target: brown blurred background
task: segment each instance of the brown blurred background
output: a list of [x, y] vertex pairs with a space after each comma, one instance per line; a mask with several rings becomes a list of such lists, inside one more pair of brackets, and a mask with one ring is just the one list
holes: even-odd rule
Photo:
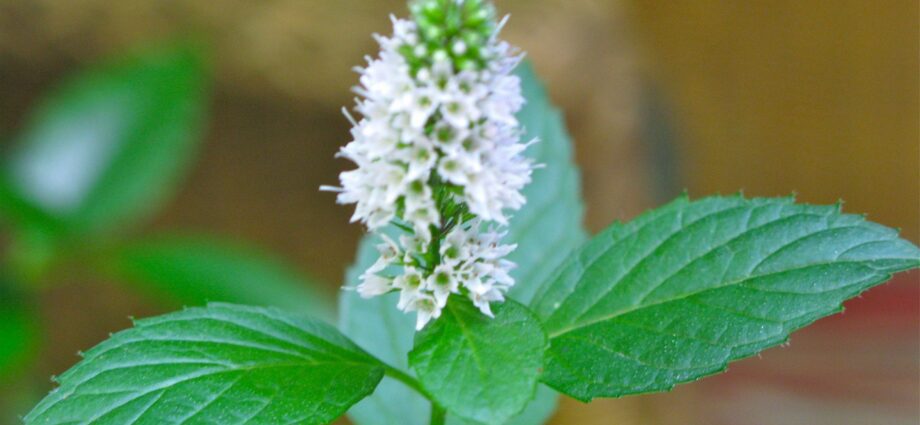
[[[687, 189], [694, 196], [743, 190], [749, 195], [772, 196], [797, 192], [802, 201], [829, 203], [844, 198], [848, 212], [868, 212], [872, 220], [902, 228], [907, 239], [920, 242], [920, 129], [917, 1], [836, 0], [706, 1], [498, 0], [498, 8], [513, 15], [504, 35], [526, 50], [567, 115], [583, 176], [589, 229], [599, 230], [615, 219], [626, 219]], [[334, 205], [333, 196], [317, 192], [318, 185], [332, 183], [347, 163], [331, 160], [338, 146], [348, 141], [348, 125], [338, 108], [351, 104], [352, 67], [376, 49], [369, 33], [388, 31], [387, 13], [406, 14], [403, 0], [221, 0], [0, 0], [0, 136], [16, 131], [36, 96], [62, 77], [98, 59], [143, 43], [188, 34], [213, 41], [215, 82], [210, 129], [201, 158], [177, 197], [150, 227], [204, 231], [239, 237], [269, 248], [335, 288], [351, 259], [362, 228], [346, 223], [351, 210]], [[565, 400], [553, 424], [916, 424], [920, 419], [920, 340], [918, 336], [918, 273], [905, 275], [851, 303], [848, 313], [794, 336], [791, 345], [736, 364], [729, 373], [666, 394], [596, 402], [587, 406]], [[159, 313], [162, 307], [111, 284], [75, 277], [43, 295], [43, 325], [49, 332], [41, 352], [40, 371], [0, 399], [51, 388], [45, 376], [65, 370], [77, 359], [73, 356], [129, 324], [125, 317]]]

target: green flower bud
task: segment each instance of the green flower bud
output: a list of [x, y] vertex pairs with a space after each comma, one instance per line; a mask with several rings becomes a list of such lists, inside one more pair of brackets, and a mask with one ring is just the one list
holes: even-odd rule
[[[410, 3], [410, 9], [413, 19], [418, 27], [421, 42], [427, 46], [429, 51], [439, 55], [443, 53], [449, 55], [456, 69], [475, 69], [484, 67], [487, 58], [482, 57], [483, 47], [487, 43], [496, 27], [495, 9], [489, 0], [415, 0]], [[418, 70], [411, 60], [414, 72]], [[425, 58], [417, 58], [425, 62]]]

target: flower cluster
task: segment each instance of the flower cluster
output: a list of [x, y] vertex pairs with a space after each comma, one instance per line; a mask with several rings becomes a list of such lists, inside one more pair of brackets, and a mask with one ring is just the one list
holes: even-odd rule
[[[401, 292], [397, 308], [407, 312], [417, 311], [417, 328], [421, 329], [429, 320], [439, 317], [451, 294], [466, 294], [483, 314], [492, 316], [490, 303], [504, 301], [504, 292], [515, 283], [509, 274], [515, 264], [503, 258], [515, 249], [516, 245], [502, 245], [500, 241], [504, 235], [493, 228], [482, 233], [480, 220], [473, 220], [465, 225], [453, 227], [440, 242], [436, 251], [422, 238], [405, 235], [399, 237], [398, 243], [382, 234], [383, 242], [376, 247], [381, 257], [361, 276], [362, 283], [356, 288], [362, 297], [371, 297], [397, 290]], [[402, 271], [394, 277], [386, 274], [392, 270]]]
[[[395, 244], [391, 239], [381, 246], [381, 260], [363, 275], [359, 291], [366, 297], [397, 290], [402, 294], [398, 307], [405, 311], [418, 311], [419, 327], [439, 314], [451, 292], [468, 296], [489, 316], [489, 301], [503, 301], [502, 293], [514, 283], [507, 273], [512, 264], [502, 259], [514, 247], [499, 244], [500, 234], [493, 228], [484, 232], [482, 222], [508, 223], [506, 212], [520, 209], [526, 201], [520, 190], [530, 182], [534, 164], [522, 154], [529, 144], [521, 143], [521, 130], [515, 114], [523, 105], [519, 78], [511, 73], [522, 57], [509, 45], [496, 38], [501, 25], [495, 25], [493, 8], [485, 0], [423, 0], [412, 3], [413, 21], [393, 18], [394, 33], [391, 37], [375, 36], [382, 50], [378, 58], [368, 58], [367, 67], [357, 69], [361, 76], [356, 109], [362, 119], [351, 118], [353, 140], [341, 149], [339, 155], [355, 163], [358, 168], [340, 174], [341, 188], [325, 188], [339, 192], [338, 203], [356, 205], [352, 221], [361, 221], [372, 231], [395, 222], [410, 233]], [[403, 267], [401, 276], [382, 275], [384, 268], [396, 265]]]

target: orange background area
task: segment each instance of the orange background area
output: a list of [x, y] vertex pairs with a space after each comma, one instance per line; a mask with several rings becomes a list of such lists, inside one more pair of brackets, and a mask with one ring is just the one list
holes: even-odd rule
[[829, 203], [843, 198], [849, 211], [868, 212], [872, 220], [903, 228], [905, 236], [914, 241], [920, 240], [920, 134], [918, 80], [920, 73], [918, 61], [918, 3], [914, 1], [705, 1], [630, 2], [636, 29], [649, 56], [649, 73], [660, 80], [675, 103], [681, 130], [681, 152], [685, 181], [694, 193], [733, 192], [741, 188], [755, 195], [779, 195], [797, 191], [803, 201]]

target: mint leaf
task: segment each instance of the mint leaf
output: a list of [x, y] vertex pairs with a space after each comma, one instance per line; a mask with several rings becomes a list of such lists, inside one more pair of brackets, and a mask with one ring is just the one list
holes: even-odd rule
[[171, 236], [131, 243], [121, 248], [110, 261], [112, 270], [116, 275], [145, 289], [166, 300], [189, 306], [201, 305], [210, 302], [246, 303], [254, 305], [279, 307], [292, 312], [301, 312], [323, 319], [332, 319], [333, 302], [330, 296], [319, 291], [317, 284], [304, 277], [290, 266], [258, 249], [233, 242], [206, 237]]
[[212, 423], [229, 424], [270, 423], [324, 424], [333, 420], [374, 389], [384, 373], [384, 367], [334, 329], [320, 322], [301, 318], [272, 309], [215, 304], [205, 308], [197, 308], [136, 322], [134, 328], [118, 333], [85, 354], [85, 359], [59, 378], [60, 385], [25, 417], [26, 424], [101, 423]]
[[[84, 73], [53, 92], [37, 109], [4, 167], [8, 186], [19, 195], [2, 197], [27, 201], [66, 223], [66, 231], [81, 233], [106, 231], [128, 223], [152, 211], [168, 194], [191, 158], [202, 126], [204, 96], [201, 60], [195, 50], [186, 47], [148, 51]], [[35, 216], [25, 208], [16, 208], [13, 214]]]
[[420, 383], [436, 401], [454, 415], [486, 424], [502, 424], [521, 411], [534, 395], [539, 375], [542, 371], [546, 337], [538, 320], [524, 307], [510, 299], [494, 307], [494, 318], [485, 317], [468, 299], [454, 296], [448, 303], [441, 317], [416, 335], [414, 348], [409, 354], [409, 364], [417, 373]]
[[613, 225], [571, 256], [534, 303], [534, 309], [543, 320], [550, 339], [544, 383], [581, 400], [667, 390], [675, 385], [725, 370], [726, 364], [786, 341], [791, 332], [827, 315], [840, 311], [842, 302], [890, 278], [892, 273], [920, 266], [920, 251], [891, 229], [864, 220], [861, 216], [841, 214], [839, 207], [797, 205], [790, 199], [745, 199], [741, 197], [714, 197], [692, 202], [684, 198], [642, 216], [627, 225]]
[[[518, 248], [507, 257], [519, 265], [511, 274], [517, 280], [509, 296], [522, 303], [528, 303], [538, 288], [571, 251], [578, 247], [586, 238], [582, 225], [583, 207], [580, 197], [580, 175], [573, 162], [572, 148], [561, 113], [553, 106], [529, 63], [525, 62], [515, 71], [522, 79], [522, 89], [527, 102], [517, 116], [526, 131], [525, 139], [539, 138], [540, 142], [530, 147], [524, 153], [546, 167], [534, 171], [533, 182], [523, 189], [528, 203], [514, 214], [505, 243], [519, 243]], [[344, 292], [340, 300], [340, 329], [366, 350], [386, 362], [411, 375], [406, 358], [413, 345], [414, 317], [396, 310], [398, 295], [389, 295], [365, 300], [353, 292]], [[430, 413], [429, 402], [397, 381], [385, 378], [376, 392], [349, 411], [349, 418], [361, 425], [427, 425]], [[555, 398], [549, 389], [541, 388], [535, 400], [517, 417], [509, 421], [508, 425], [538, 425], [544, 423], [555, 409]], [[379, 241], [371, 234], [361, 241], [355, 263], [346, 276], [348, 287], [357, 285], [359, 275], [377, 259], [377, 253], [374, 247]], [[455, 425], [465, 422], [449, 414], [448, 424]]]

